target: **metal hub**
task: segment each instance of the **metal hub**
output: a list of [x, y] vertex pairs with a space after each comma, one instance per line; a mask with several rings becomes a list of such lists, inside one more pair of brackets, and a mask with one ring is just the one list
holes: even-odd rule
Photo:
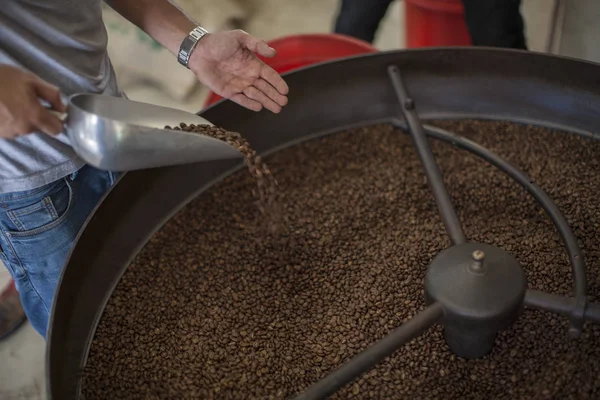
[[444, 309], [444, 317], [440, 322], [444, 325], [447, 344], [454, 353], [465, 358], [476, 358], [484, 356], [491, 350], [497, 333], [511, 325], [517, 318], [523, 306], [527, 285], [526, 277], [518, 260], [506, 251], [487, 244], [468, 243], [453, 246], [440, 252], [429, 266], [425, 280], [425, 293], [428, 304], [439, 303]]

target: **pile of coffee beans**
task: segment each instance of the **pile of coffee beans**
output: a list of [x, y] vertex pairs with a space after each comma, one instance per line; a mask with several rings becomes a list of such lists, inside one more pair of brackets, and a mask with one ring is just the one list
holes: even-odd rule
[[[424, 309], [423, 280], [428, 264], [438, 252], [450, 244], [409, 136], [385, 124], [339, 133], [278, 152], [266, 160], [276, 178], [290, 232], [282, 263], [269, 236], [259, 223], [264, 217], [253, 205], [254, 179], [242, 170], [209, 189], [165, 225], [140, 252], [109, 301], [93, 341], [82, 384], [85, 399], [289, 399]], [[448, 351], [438, 325], [333, 396], [339, 399], [600, 399], [600, 326], [588, 324], [580, 341], [567, 338], [568, 323], [564, 317], [528, 309], [513, 327], [500, 335], [491, 354], [480, 360], [462, 360]], [[542, 210], [522, 188], [488, 164], [463, 151], [435, 141], [432, 145], [469, 240], [497, 245], [517, 256], [525, 269], [531, 288], [564, 295], [573, 293], [570, 266], [561, 240]], [[526, 171], [555, 201], [568, 220], [583, 249], [588, 270], [590, 301], [600, 301], [600, 142], [531, 126], [494, 122], [460, 121], [437, 124], [474, 140]]]

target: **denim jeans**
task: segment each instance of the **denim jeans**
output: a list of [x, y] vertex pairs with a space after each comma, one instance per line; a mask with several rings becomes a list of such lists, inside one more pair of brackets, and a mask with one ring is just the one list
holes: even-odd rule
[[[464, 6], [466, 23], [474, 46], [485, 46], [526, 49], [526, 43], [524, 35], [524, 24], [520, 11], [521, 0], [462, 0]], [[340, 7], [334, 29], [335, 33], [344, 34], [372, 43], [381, 21], [384, 17], [390, 5], [395, 0], [340, 0]]]
[[73, 247], [77, 235], [90, 214], [106, 192], [115, 182], [117, 174], [109, 172], [101, 171], [89, 166], [84, 166], [74, 174], [42, 187], [29, 191], [0, 194], [0, 257], [14, 280], [18, 289], [23, 307], [31, 325], [45, 338], [53, 299], [62, 270]]

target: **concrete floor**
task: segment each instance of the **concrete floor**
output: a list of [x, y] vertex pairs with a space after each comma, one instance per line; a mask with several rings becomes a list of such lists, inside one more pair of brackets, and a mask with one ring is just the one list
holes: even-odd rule
[[[38, 400], [45, 399], [44, 372], [44, 342], [27, 323], [17, 334], [0, 344], [0, 400]], [[252, 15], [244, 26], [244, 30], [267, 40], [273, 38], [294, 33], [325, 32], [330, 31], [336, 8], [337, 0], [307, 0], [300, 2], [277, 0], [246, 0], [252, 7]], [[524, 0], [523, 11], [526, 21], [528, 42], [531, 49], [541, 51], [545, 48], [550, 16], [550, 0]], [[131, 98], [143, 101], [177, 107], [195, 112], [201, 109], [208, 90], [200, 87], [189, 96], [183, 99], [173, 99], [155, 86], [137, 84], [126, 88]], [[404, 19], [401, 2], [395, 2], [384, 21], [375, 44], [381, 50], [403, 48], [404, 40], [402, 26]], [[566, 35], [571, 42], [570, 46], [560, 48], [562, 53], [574, 48], [579, 53], [569, 55], [592, 58], [600, 53], [590, 50], [593, 40], [582, 40], [581, 25], [577, 25], [577, 31], [565, 29]], [[596, 11], [595, 0], [577, 0], [579, 14], [584, 16], [581, 6], [585, 2]], [[0, 265], [0, 287], [4, 286], [8, 279], [7, 271]], [[595, 29], [595, 19], [584, 18], [590, 29]], [[221, 0], [203, 0], [218, 9]]]

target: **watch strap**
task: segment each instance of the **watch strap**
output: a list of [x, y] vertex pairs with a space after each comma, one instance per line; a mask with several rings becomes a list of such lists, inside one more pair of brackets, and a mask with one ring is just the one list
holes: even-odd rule
[[179, 63], [188, 68], [189, 61], [194, 50], [200, 40], [209, 33], [207, 30], [199, 26], [194, 28], [182, 42], [178, 54], [178, 59]]

